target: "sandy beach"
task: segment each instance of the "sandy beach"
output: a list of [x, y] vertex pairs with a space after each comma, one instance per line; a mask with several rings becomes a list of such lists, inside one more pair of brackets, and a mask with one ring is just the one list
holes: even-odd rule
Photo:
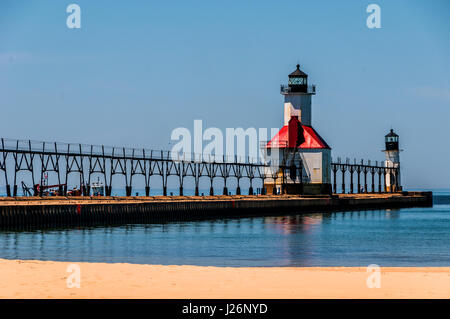
[[[380, 288], [368, 288], [367, 278], [375, 273], [369, 273], [366, 268], [354, 267], [274, 268], [247, 268], [151, 265], [92, 263], [77, 263], [29, 260], [29, 261], [0, 259], [0, 298], [187, 298], [191, 299], [200, 298], [446, 298], [450, 298], [450, 267], [435, 268], [431, 267], [411, 268], [407, 267], [381, 268], [379, 279]], [[73, 270], [79, 268], [80, 288], [75, 287], [69, 288], [68, 283], [73, 286], [77, 279]]]

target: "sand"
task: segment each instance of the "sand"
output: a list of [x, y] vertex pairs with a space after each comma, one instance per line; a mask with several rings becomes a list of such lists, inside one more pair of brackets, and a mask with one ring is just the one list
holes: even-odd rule
[[[370, 283], [377, 284], [376, 275], [365, 268], [353, 267], [336, 267], [290, 268], [283, 267], [263, 268], [248, 268], [150, 265], [94, 263], [71, 263], [67, 262], [6, 260], [0, 258], [0, 298], [186, 298], [190, 299], [203, 298], [446, 298], [450, 298], [450, 267], [435, 268], [431, 267], [415, 268], [398, 267], [394, 268], [380, 268], [380, 288], [367, 288], [367, 278], [372, 275]], [[80, 271], [80, 288], [75, 287], [69, 288], [67, 282], [76, 285], [76, 273], [67, 272], [69, 265], [78, 264]]]

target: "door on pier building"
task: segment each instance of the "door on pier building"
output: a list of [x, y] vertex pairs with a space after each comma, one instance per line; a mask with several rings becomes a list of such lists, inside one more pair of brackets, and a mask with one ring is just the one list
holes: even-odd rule
[[321, 152], [314, 152], [310, 151], [308, 152], [302, 152], [301, 155], [305, 175], [307, 183], [322, 183], [322, 156]]

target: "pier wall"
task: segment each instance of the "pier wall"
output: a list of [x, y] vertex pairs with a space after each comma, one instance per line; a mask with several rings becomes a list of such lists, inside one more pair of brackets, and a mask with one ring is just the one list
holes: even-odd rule
[[322, 196], [279, 195], [249, 196], [231, 196], [185, 197], [181, 196], [171, 197], [50, 197], [43, 198], [35, 197], [0, 198], [0, 228], [36, 226], [40, 227], [90, 225], [113, 225], [129, 223], [154, 222], [161, 222], [179, 220], [222, 218], [273, 215], [284, 214], [288, 212], [297, 213], [390, 208], [432, 206], [432, 192], [405, 192], [390, 194], [366, 194]]

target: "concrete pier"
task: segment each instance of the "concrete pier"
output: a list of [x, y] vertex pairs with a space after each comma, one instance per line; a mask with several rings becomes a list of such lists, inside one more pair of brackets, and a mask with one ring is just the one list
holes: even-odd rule
[[432, 192], [403, 192], [401, 193], [369, 194], [343, 194], [328, 196], [275, 195], [241, 196], [181, 196], [129, 197], [0, 197], [0, 228], [23, 227], [33, 226], [42, 227], [89, 225], [113, 225], [131, 223], [218, 218], [277, 215], [287, 213], [326, 212], [333, 211], [432, 206]]

